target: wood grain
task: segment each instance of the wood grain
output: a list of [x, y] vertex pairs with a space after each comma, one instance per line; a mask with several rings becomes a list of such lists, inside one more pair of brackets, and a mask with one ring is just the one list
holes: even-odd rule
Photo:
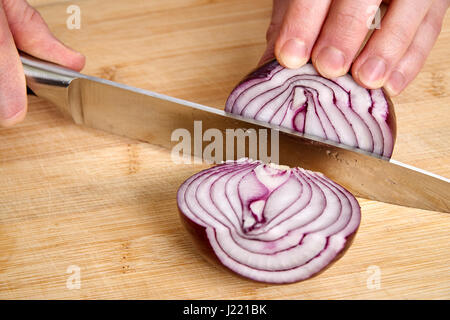
[[[254, 283], [225, 272], [203, 260], [190, 244], [178, 218], [175, 195], [178, 187], [185, 179], [206, 166], [173, 164], [167, 151], [153, 146], [77, 126], [62, 117], [53, 106], [35, 97], [30, 97], [27, 120], [14, 128], [0, 130], [0, 298], [117, 299], [145, 298], [154, 299], [181, 298], [266, 299], [321, 299], [364, 298], [425, 299], [450, 298], [450, 220], [447, 214], [411, 209], [360, 199], [363, 219], [353, 245], [342, 259], [317, 278], [290, 285], [273, 285]], [[271, 11], [269, 0], [222, 0], [114, 1], [98, 0], [80, 1], [32, 0], [55, 34], [70, 46], [87, 55], [85, 73], [221, 108], [232, 88], [249, 69], [253, 68], [264, 48], [264, 38]], [[402, 95], [394, 99], [398, 120], [398, 137], [394, 158], [450, 178], [450, 115], [450, 18], [448, 14], [441, 35], [421, 74]], [[82, 13], [81, 30], [66, 29], [66, 7], [73, 3], [79, 4]], [[66, 287], [67, 267], [77, 265], [81, 271], [81, 288], [70, 290]], [[367, 287], [369, 265], [381, 269], [381, 289], [371, 289]]]

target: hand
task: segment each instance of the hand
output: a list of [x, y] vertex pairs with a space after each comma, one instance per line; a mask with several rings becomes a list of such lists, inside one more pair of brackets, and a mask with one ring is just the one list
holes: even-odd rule
[[421, 69], [439, 34], [446, 11], [450, 5], [450, 0], [398, 0], [384, 1], [390, 3], [379, 29], [374, 32], [360, 54], [356, 56], [369, 30], [368, 26], [372, 20], [373, 14], [371, 7], [380, 5], [381, 0], [274, 0], [271, 23], [267, 32], [267, 48], [260, 62], [261, 63], [275, 56], [282, 65], [289, 68], [297, 68], [305, 64], [310, 58], [320, 74], [329, 78], [337, 77], [345, 74], [351, 69], [354, 78], [361, 86], [374, 89], [384, 86], [390, 95], [397, 95], [414, 79]]
[[21, 62], [18, 53], [17, 48], [39, 58], [59, 64], [78, 71], [83, 68], [85, 61], [84, 56], [65, 46], [52, 35], [48, 27], [37, 11], [33, 8], [24, 0], [0, 0], [0, 126], [10, 126], [24, 119], [27, 109], [26, 84]]

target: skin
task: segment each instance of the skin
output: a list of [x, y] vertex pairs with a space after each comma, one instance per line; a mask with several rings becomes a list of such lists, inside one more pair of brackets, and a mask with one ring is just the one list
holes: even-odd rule
[[31, 55], [72, 69], [78, 71], [82, 69], [85, 63], [85, 57], [64, 45], [52, 35], [48, 27], [42, 18], [36, 10], [27, 4], [26, 0], [0, 0], [0, 126], [6, 127], [14, 125], [24, 119], [27, 111], [27, 106], [26, 85], [25, 78], [19, 57], [18, 50], [21, 50]]
[[351, 70], [354, 79], [361, 85], [369, 89], [384, 88], [392, 96], [398, 95], [417, 76], [439, 35], [446, 12], [450, 4], [450, 0], [396, 0], [382, 1], [389, 5], [381, 23], [381, 28], [374, 31], [362, 51], [358, 53], [368, 33], [375, 10], [370, 9], [381, 5], [382, 0], [274, 0], [271, 23], [267, 32], [267, 47], [261, 59], [260, 64], [274, 57], [286, 68], [299, 68], [311, 59], [318, 72], [325, 77], [332, 78], [344, 75]]
[[[367, 22], [371, 17], [370, 6], [379, 6], [382, 0], [274, 0], [272, 18], [267, 34], [267, 48], [261, 59], [260, 64], [275, 56], [282, 65], [289, 68], [299, 68], [311, 58], [317, 70], [324, 76], [331, 78], [343, 75], [351, 69], [353, 76], [358, 83], [368, 88], [377, 88], [384, 87], [391, 96], [397, 95], [414, 79], [421, 69], [439, 34], [446, 11], [450, 4], [450, 0], [398, 0], [384, 1], [390, 4], [382, 23], [382, 28], [375, 31], [361, 53], [356, 56], [368, 32]], [[0, 0], [0, 127], [11, 126], [23, 120], [27, 111], [27, 100], [25, 79], [17, 50], [21, 50], [39, 58], [53, 62], [77, 71], [81, 70], [85, 63], [85, 56], [66, 46], [54, 37], [39, 13], [24, 0]]]

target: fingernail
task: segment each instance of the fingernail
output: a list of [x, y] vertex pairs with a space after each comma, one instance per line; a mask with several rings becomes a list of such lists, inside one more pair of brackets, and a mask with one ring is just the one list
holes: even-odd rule
[[378, 57], [369, 57], [365, 62], [360, 68], [358, 72], [359, 79], [362, 83], [371, 88], [378, 88], [383, 86], [385, 73], [387, 68], [384, 60]]
[[304, 42], [298, 39], [293, 38], [286, 41], [282, 47], [280, 51], [279, 57], [281, 61], [280, 61], [285, 67], [290, 68], [299, 68], [307, 62], [307, 51], [306, 46]]
[[315, 64], [320, 74], [326, 77], [330, 78], [334, 78], [342, 75], [346, 73], [345, 62], [345, 57], [343, 53], [338, 49], [332, 46], [328, 46], [323, 48], [319, 53], [316, 59]]
[[385, 88], [391, 96], [397, 95], [404, 89], [406, 82], [404, 75], [401, 72], [397, 71], [393, 71], [385, 85]]

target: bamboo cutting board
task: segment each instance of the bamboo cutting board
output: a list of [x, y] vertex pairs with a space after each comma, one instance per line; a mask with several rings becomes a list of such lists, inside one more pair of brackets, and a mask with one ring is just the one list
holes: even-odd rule
[[[174, 165], [167, 150], [75, 125], [61, 116], [51, 104], [31, 96], [26, 121], [12, 128], [0, 130], [0, 298], [54, 298], [58, 299], [113, 298], [140, 298], [161, 299], [176, 298], [270, 299], [415, 298], [450, 298], [450, 218], [448, 214], [412, 209], [361, 199], [362, 223], [354, 242], [344, 257], [316, 278], [290, 285], [271, 285], [252, 282], [223, 271], [203, 260], [190, 244], [178, 218], [176, 195], [178, 185], [206, 165]], [[86, 0], [82, 1], [34, 0], [36, 6], [58, 37], [87, 56], [86, 73], [196, 102], [221, 108], [234, 85], [255, 65], [263, 51], [265, 30], [269, 22], [271, 0], [202, 0], [128, 1]], [[394, 158], [450, 178], [450, 78], [450, 18], [448, 14], [441, 35], [425, 67], [415, 82], [399, 97], [394, 99], [398, 121], [398, 137]], [[66, 28], [67, 6], [74, 3], [81, 8], [81, 28], [72, 30]], [[73, 280], [78, 270], [80, 276], [79, 289]], [[377, 275], [380, 280], [379, 285], [373, 281]]]

